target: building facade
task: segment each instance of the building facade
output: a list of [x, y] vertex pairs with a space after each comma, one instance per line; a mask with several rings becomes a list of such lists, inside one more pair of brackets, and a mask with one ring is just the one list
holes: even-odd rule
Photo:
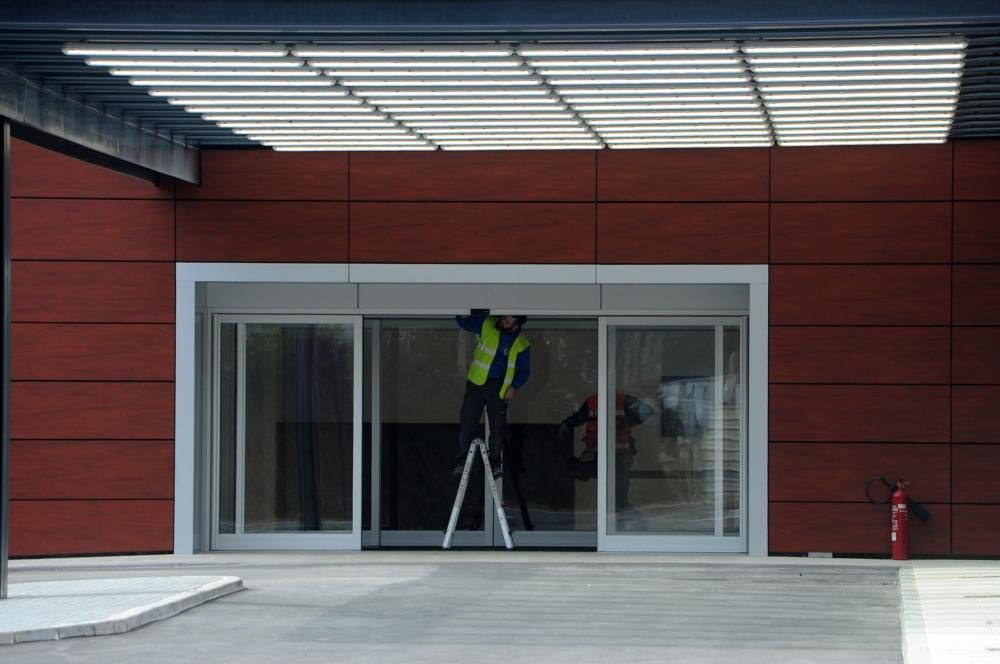
[[[505, 503], [524, 545], [661, 550], [888, 555], [888, 507], [867, 501], [864, 487], [872, 476], [905, 477], [933, 518], [911, 527], [914, 556], [990, 556], [1000, 554], [1000, 417], [1000, 140], [961, 140], [932, 145], [676, 150], [437, 153], [295, 153], [203, 149], [201, 185], [137, 180], [18, 141], [12, 149], [12, 289], [11, 556], [178, 552], [223, 548], [429, 546], [438, 541], [454, 494], [450, 471], [457, 411], [469, 341], [454, 330], [450, 316], [478, 306], [529, 313], [536, 391], [512, 408], [512, 437], [521, 456], [507, 463]], [[561, 439], [558, 424], [596, 389], [608, 414], [614, 393], [639, 389], [656, 416], [634, 427], [635, 458], [620, 458], [608, 425], [592, 472], [582, 439]], [[459, 546], [492, 546], [498, 539], [482, 505], [465, 513]], [[287, 529], [352, 534], [348, 539], [287, 539]], [[676, 397], [704, 388], [707, 396], [683, 417]], [[340, 440], [336, 452], [302, 451], [320, 440]], [[692, 362], [653, 365], [665, 349]], [[326, 412], [336, 389], [348, 415]], [[254, 520], [270, 522], [265, 539], [254, 539]], [[261, 479], [246, 470], [256, 462], [268, 468]], [[322, 381], [344, 366], [340, 383]]]

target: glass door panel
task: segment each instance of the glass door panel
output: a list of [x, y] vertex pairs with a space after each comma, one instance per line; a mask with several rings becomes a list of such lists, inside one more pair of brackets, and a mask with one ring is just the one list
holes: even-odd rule
[[[525, 325], [524, 332], [531, 344], [531, 376], [509, 407], [507, 445], [504, 451], [502, 498], [515, 543], [520, 546], [559, 546], [592, 547], [597, 545], [596, 529], [597, 525], [596, 421], [591, 425], [576, 416], [597, 391], [597, 319], [532, 318]], [[505, 546], [498, 524], [494, 531], [494, 546]]]
[[[459, 408], [464, 394], [465, 378], [476, 337], [458, 328], [453, 319], [433, 319], [388, 319], [377, 321], [379, 331], [378, 409], [379, 454], [381, 466], [378, 489], [380, 543], [384, 546], [440, 546], [454, 501], [458, 480], [450, 475], [455, 464], [459, 431]], [[485, 485], [480, 463], [471, 477], [454, 538], [454, 546], [488, 546], [487, 529], [491, 524], [483, 515], [492, 513], [492, 505], [484, 507]]]
[[360, 408], [357, 366], [360, 318], [350, 317], [258, 317], [218, 316], [217, 423], [216, 543], [217, 548], [360, 548], [359, 497]]
[[611, 319], [606, 326], [607, 379], [602, 408], [605, 417], [602, 424], [606, 515], [603, 546], [610, 549], [656, 549], [686, 551], [745, 551], [743, 500], [745, 445], [743, 319], [728, 319]]

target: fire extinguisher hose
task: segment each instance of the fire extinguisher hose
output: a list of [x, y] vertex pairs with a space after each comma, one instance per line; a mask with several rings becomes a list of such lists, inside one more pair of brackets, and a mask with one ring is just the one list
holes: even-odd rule
[[[895, 484], [891, 483], [882, 475], [871, 477], [868, 481], [865, 488], [865, 494], [869, 501], [874, 504], [887, 504], [891, 501], [892, 493], [895, 488]], [[931, 514], [929, 510], [921, 504], [909, 497], [907, 504], [909, 509], [922, 523], [926, 523], [931, 520]], [[887, 490], [884, 499], [879, 499], [872, 494], [872, 488], [877, 484], [882, 484]]]

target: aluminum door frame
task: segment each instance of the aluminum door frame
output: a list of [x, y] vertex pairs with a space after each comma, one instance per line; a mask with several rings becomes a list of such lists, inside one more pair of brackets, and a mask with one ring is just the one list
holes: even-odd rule
[[[607, 551], [689, 553], [747, 553], [749, 548], [749, 504], [750, 432], [748, 428], [748, 390], [750, 381], [747, 372], [748, 329], [746, 316], [603, 316], [599, 320], [598, 385], [598, 530], [598, 551]], [[724, 371], [721, 342], [723, 329], [727, 326], [739, 327], [740, 333], [740, 378], [741, 402], [739, 418], [740, 426], [740, 532], [738, 536], [726, 537], [718, 534], [709, 536], [675, 535], [656, 533], [640, 534], [608, 534], [609, 509], [608, 494], [608, 408], [611, 376], [608, 337], [609, 328], [618, 325], [655, 328], [672, 327], [714, 327], [716, 344], [714, 353], [716, 399], [721, 394]], [[716, 434], [717, 449], [721, 450], [721, 428]], [[716, 480], [722, 472], [722, 464], [716, 463]], [[716, 515], [720, 506], [717, 500]], [[715, 527], [719, 533], [719, 523]]]
[[[361, 315], [244, 314], [216, 313], [212, 315], [211, 458], [211, 488], [210, 545], [212, 550], [360, 550], [362, 543], [362, 502], [363, 364], [363, 321]], [[245, 449], [245, 426], [243, 419], [245, 412], [245, 323], [257, 323], [277, 325], [289, 323], [324, 325], [351, 324], [353, 338], [352, 361], [353, 365], [352, 390], [352, 528], [350, 532], [244, 533], [237, 518], [236, 534], [219, 533], [220, 438], [221, 430], [220, 406], [221, 328], [223, 323], [237, 324], [237, 456], [236, 481], [237, 515], [242, 511], [240, 487], [245, 479], [245, 455], [240, 453]]]

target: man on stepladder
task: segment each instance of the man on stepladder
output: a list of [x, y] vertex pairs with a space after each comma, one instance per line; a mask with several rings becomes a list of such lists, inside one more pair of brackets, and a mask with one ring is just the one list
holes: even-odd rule
[[460, 435], [453, 476], [458, 477], [462, 475], [469, 448], [475, 435], [485, 405], [491, 433], [490, 462], [495, 479], [502, 474], [501, 452], [506, 434], [506, 421], [507, 407], [517, 392], [528, 380], [530, 373], [530, 344], [520, 330], [526, 320], [526, 316], [493, 316], [481, 314], [455, 317], [460, 328], [478, 335], [478, 341], [468, 373], [465, 392], [460, 411]]

